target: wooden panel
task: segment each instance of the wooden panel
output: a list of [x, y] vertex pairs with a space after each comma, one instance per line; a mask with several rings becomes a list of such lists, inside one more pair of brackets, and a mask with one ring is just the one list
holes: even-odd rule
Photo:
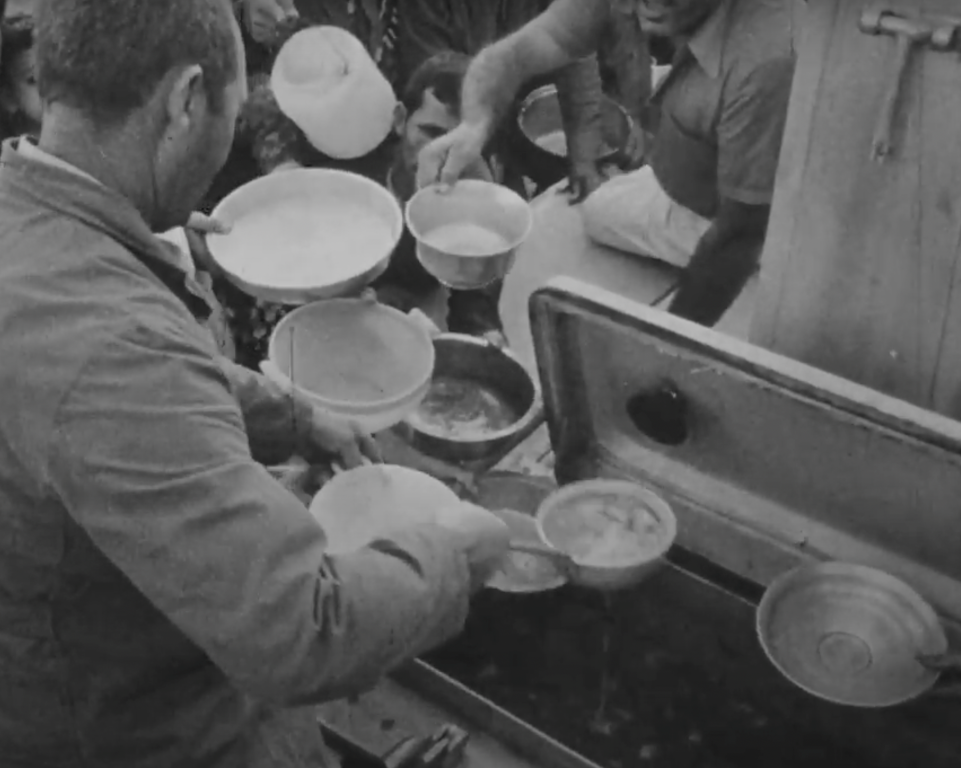
[[[961, 54], [921, 52], [914, 57], [902, 93], [894, 156], [881, 165], [871, 158], [871, 143], [891, 74], [895, 45], [893, 37], [864, 35], [857, 28], [863, 3], [837, 0], [810, 1], [794, 87], [751, 339], [773, 350], [942, 413], [961, 416], [961, 293], [955, 291], [961, 254], [961, 154], [958, 150], [958, 127], [961, 123]], [[961, 13], [957, 0], [919, 0], [889, 4], [930, 13]]]

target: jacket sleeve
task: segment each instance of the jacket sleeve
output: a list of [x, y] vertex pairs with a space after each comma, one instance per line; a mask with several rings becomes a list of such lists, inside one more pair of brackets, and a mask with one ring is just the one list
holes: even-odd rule
[[251, 458], [240, 412], [218, 363], [187, 335], [138, 325], [106, 342], [91, 358], [57, 411], [46, 471], [50, 490], [96, 545], [138, 589], [243, 690], [262, 699], [288, 704], [317, 702], [363, 690], [389, 669], [445, 640], [461, 629], [468, 608], [469, 578], [466, 560], [448, 530], [428, 525], [345, 556], [328, 556], [324, 532], [311, 513]]
[[308, 424], [312, 418], [313, 408], [304, 398], [284, 390], [262, 375], [221, 356], [217, 361], [229, 384], [232, 393], [240, 409], [251, 452], [257, 462], [269, 465], [286, 461], [297, 451], [298, 426]]

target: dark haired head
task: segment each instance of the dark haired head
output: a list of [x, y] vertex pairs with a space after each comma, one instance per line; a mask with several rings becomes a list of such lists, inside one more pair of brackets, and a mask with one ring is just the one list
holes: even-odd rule
[[426, 60], [412, 73], [403, 90], [401, 100], [408, 114], [415, 112], [422, 106], [425, 94], [430, 91], [436, 99], [447, 107], [455, 114], [459, 115], [461, 92], [464, 78], [471, 61], [470, 56], [452, 51], [446, 51], [435, 55]]
[[234, 18], [229, 0], [36, 0], [35, 17], [37, 72], [40, 93], [46, 103], [59, 103], [79, 111], [100, 122], [119, 122], [145, 104], [165, 78], [179, 67], [200, 66], [208, 99], [214, 109], [218, 109], [226, 86], [236, 78], [239, 63]]
[[34, 37], [33, 18], [27, 14], [2, 19], [0, 26], [0, 106], [3, 138], [35, 132], [39, 128], [40, 108], [33, 83], [33, 63], [24, 57], [32, 50]]
[[11, 73], [11, 69], [18, 56], [32, 47], [34, 40], [34, 27], [33, 18], [27, 14], [4, 19], [0, 23], [0, 39], [2, 43], [0, 50], [0, 79], [7, 81]]

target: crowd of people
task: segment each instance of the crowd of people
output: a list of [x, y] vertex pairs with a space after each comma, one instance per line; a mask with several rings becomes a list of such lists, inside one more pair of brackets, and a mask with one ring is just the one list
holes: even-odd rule
[[[394, 666], [450, 638], [462, 628], [470, 597], [488, 581], [509, 547], [509, 532], [498, 518], [463, 501], [453, 524], [420, 526], [348, 555], [329, 556], [324, 533], [307, 508], [266, 469], [294, 455], [353, 466], [380, 458], [376, 443], [349, 425], [333, 423], [300, 395], [280, 390], [254, 371], [270, 328], [285, 308], [256, 303], [221, 281], [198, 232], [220, 225], [199, 214], [249, 178], [298, 166], [344, 167], [373, 177], [405, 200], [422, 183], [451, 183], [468, 174], [517, 184], [500, 130], [526, 86], [556, 78], [569, 136], [572, 198], [598, 242], [686, 267], [671, 312], [711, 325], [755, 269], [766, 228], [793, 64], [787, 0], [189, 0], [0, 0], [7, 7], [0, 44], [0, 112], [6, 137], [0, 156], [0, 601], [0, 751], [11, 768], [283, 766], [333, 765], [306, 706], [363, 690]], [[276, 83], [277, 59], [330, 43], [325, 25], [347, 31], [363, 53], [349, 60], [366, 74], [348, 105], [373, 122], [352, 125], [350, 113], [312, 122], [290, 107]], [[438, 324], [473, 333], [496, 331], [496, 292], [452, 296], [418, 266], [407, 240], [374, 288], [381, 301], [431, 311]], [[596, 166], [599, 95], [602, 89], [623, 99], [639, 127], [629, 172], [606, 181]], [[650, 99], [650, 52], [670, 60], [671, 73]], [[181, 228], [189, 231], [186, 250], [158, 235]]]

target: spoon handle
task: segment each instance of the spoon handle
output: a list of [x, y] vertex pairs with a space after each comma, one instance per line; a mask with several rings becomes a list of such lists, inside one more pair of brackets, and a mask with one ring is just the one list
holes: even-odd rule
[[512, 541], [510, 545], [510, 551], [514, 552], [534, 555], [548, 558], [568, 565], [571, 561], [571, 556], [542, 544], [528, 542]]

